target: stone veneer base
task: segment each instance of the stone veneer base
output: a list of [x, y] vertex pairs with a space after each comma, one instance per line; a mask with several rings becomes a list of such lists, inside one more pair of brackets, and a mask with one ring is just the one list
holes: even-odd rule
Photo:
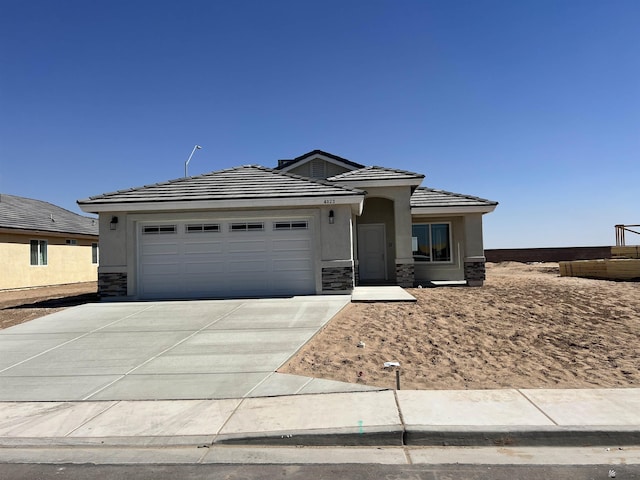
[[401, 287], [406, 288], [412, 288], [415, 283], [415, 269], [414, 264], [406, 263], [408, 264], [396, 264], [396, 284]]
[[98, 293], [101, 298], [112, 297], [123, 297], [127, 295], [127, 273], [98, 273]]
[[353, 290], [354, 283], [353, 276], [353, 268], [350, 266], [346, 267], [328, 267], [322, 268], [322, 291], [348, 291]]
[[464, 271], [465, 279], [468, 285], [472, 287], [478, 287], [482, 286], [486, 277], [485, 262], [464, 262]]

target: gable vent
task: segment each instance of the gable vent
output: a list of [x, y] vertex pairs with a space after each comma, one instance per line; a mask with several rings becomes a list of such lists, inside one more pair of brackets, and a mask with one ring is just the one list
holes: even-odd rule
[[311, 178], [324, 179], [327, 177], [326, 172], [326, 162], [322, 160], [318, 159], [311, 161]]

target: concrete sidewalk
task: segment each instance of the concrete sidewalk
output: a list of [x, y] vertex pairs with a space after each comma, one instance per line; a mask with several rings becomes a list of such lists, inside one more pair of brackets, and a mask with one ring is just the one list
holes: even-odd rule
[[282, 446], [291, 445], [320, 446], [506, 446], [515, 447], [538, 446], [605, 446], [640, 445], [640, 389], [547, 390], [510, 389], [473, 391], [382, 391], [213, 400], [49, 402], [0, 402], [0, 447], [54, 447], [58, 446], [145, 447], [208, 446], [217, 444]]

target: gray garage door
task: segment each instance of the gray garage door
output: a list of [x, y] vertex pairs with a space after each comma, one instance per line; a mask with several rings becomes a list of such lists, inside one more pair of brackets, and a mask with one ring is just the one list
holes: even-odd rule
[[269, 220], [192, 221], [143, 223], [139, 225], [139, 291], [142, 298], [196, 298], [295, 295], [315, 293], [314, 261], [312, 255], [312, 219], [300, 218]]

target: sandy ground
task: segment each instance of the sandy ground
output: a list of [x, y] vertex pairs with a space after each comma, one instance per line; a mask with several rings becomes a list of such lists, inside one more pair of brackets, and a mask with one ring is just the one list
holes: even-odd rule
[[0, 329], [7, 328], [63, 309], [72, 306], [97, 301], [97, 282], [87, 282], [75, 284], [18, 290], [0, 291]]
[[482, 288], [457, 287], [408, 290], [419, 300], [415, 303], [350, 304], [279, 371], [287, 373], [393, 388], [396, 382], [395, 370], [382, 367], [385, 361], [399, 361], [401, 389], [437, 389], [542, 388], [639, 387], [640, 383], [640, 283], [620, 282], [559, 277], [557, 263], [539, 264], [502, 263], [487, 265], [487, 280]]

